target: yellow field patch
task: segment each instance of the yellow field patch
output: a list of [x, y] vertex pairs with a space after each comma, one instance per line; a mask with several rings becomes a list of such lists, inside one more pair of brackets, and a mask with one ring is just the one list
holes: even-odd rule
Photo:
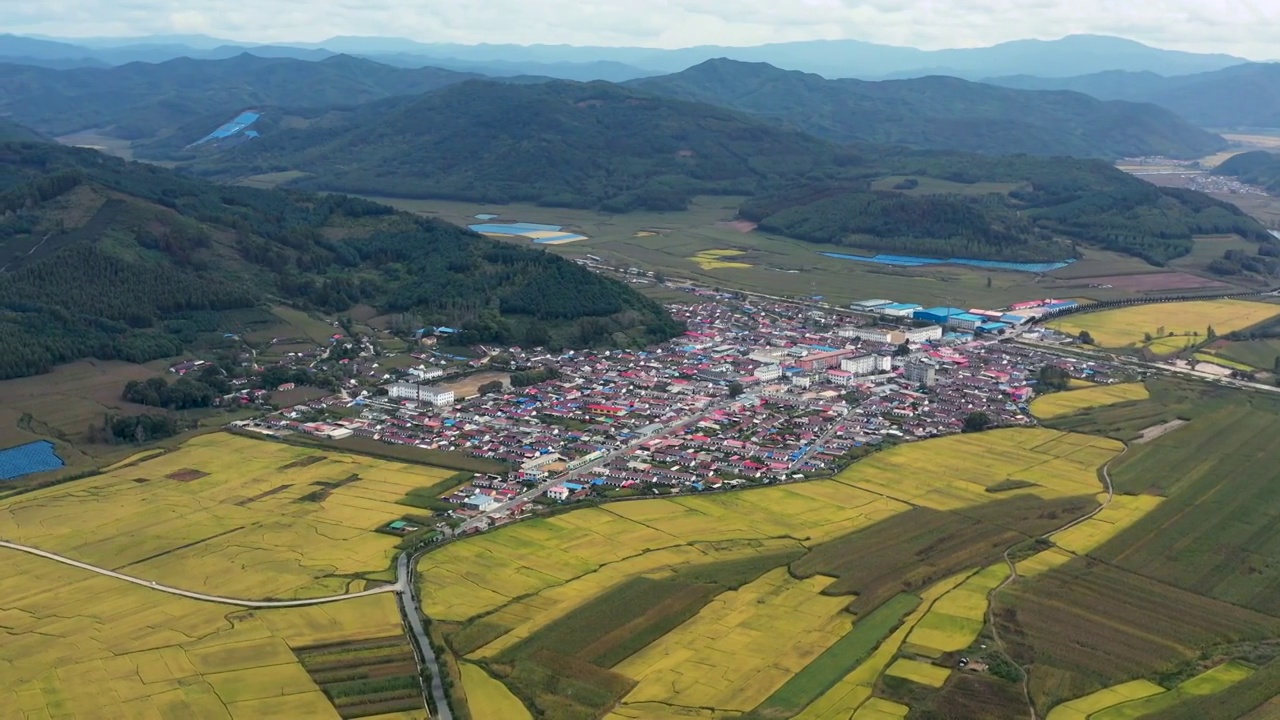
[[1085, 696], [1054, 707], [1049, 713], [1046, 720], [1087, 720], [1091, 714], [1133, 700], [1151, 696], [1165, 692], [1165, 688], [1149, 680], [1136, 680], [1100, 690]]
[[690, 620], [616, 666], [613, 671], [636, 680], [638, 685], [621, 701], [623, 705], [654, 702], [683, 706], [745, 711], [755, 707], [851, 628], [853, 617], [844, 611], [849, 599], [820, 594], [830, 580], [823, 578], [796, 580], [782, 567], [737, 590], [720, 594]]
[[885, 671], [886, 675], [900, 677], [921, 684], [938, 688], [942, 687], [950, 675], [950, 669], [914, 660], [904, 658], [896, 661]]
[[[1049, 322], [1049, 327], [1073, 335], [1088, 331], [1096, 343], [1104, 347], [1115, 348], [1134, 347], [1145, 343], [1144, 336], [1148, 334], [1161, 338], [1170, 333], [1176, 336], [1192, 336], [1196, 333], [1205, 338], [1211, 325], [1219, 335], [1244, 329], [1265, 321], [1280, 314], [1280, 305], [1228, 299], [1224, 300], [1205, 300], [1127, 307], [1090, 313], [1080, 313]], [[1189, 338], [1166, 338], [1185, 341]]]
[[881, 676], [895, 659], [905, 640], [937, 600], [958, 586], [970, 576], [966, 573], [954, 576], [931, 586], [920, 593], [922, 603], [905, 618], [901, 626], [897, 629], [857, 667], [796, 716], [796, 720], [843, 720], [872, 702], [876, 698], [869, 699], [873, 689]]
[[900, 720], [906, 716], [910, 708], [901, 704], [879, 698], [870, 698], [851, 716], [850, 720]]
[[321, 642], [393, 636], [402, 632], [394, 598], [387, 594], [310, 608], [249, 610], [186, 599], [17, 552], [0, 550], [6, 571], [0, 577], [0, 623], [6, 631], [0, 650], [0, 685], [0, 717], [7, 717], [2, 708], [32, 706], [32, 713], [49, 707], [59, 716], [102, 717], [247, 718], [276, 717], [337, 718], [337, 714], [293, 656], [293, 649]]
[[1147, 495], [1132, 496], [1128, 495], [1116, 495], [1110, 504], [1091, 519], [1052, 536], [1053, 542], [1064, 550], [1079, 555], [1090, 552], [1134, 524], [1162, 502], [1163, 498]]
[[724, 268], [749, 268], [753, 266], [745, 263], [724, 260], [723, 258], [743, 255], [746, 251], [726, 249], [703, 250], [689, 258], [705, 270]]
[[482, 668], [470, 663], [460, 663], [460, 670], [468, 707], [473, 717], [478, 719], [491, 718], [505, 720], [531, 720], [532, 716], [522, 703], [499, 681], [491, 677]]
[[1044, 419], [1050, 419], [1097, 407], [1101, 407], [1130, 401], [1145, 400], [1151, 397], [1144, 383], [1124, 383], [1112, 385], [1100, 385], [1082, 389], [1057, 392], [1036, 398], [1031, 405], [1032, 414]]
[[[97, 476], [0, 501], [0, 537], [188, 590], [249, 599], [309, 597], [345, 592], [351, 580], [337, 577], [387, 570], [395, 553], [396, 539], [372, 531], [412, 509], [395, 504], [391, 481], [411, 488], [433, 485], [450, 475], [452, 471], [295, 447], [219, 433], [197, 437], [176, 450]], [[316, 483], [342, 483], [322, 499], [303, 499], [325, 489]]]
[[940, 598], [914, 628], [905, 642], [928, 651], [931, 657], [937, 657], [948, 652], [956, 652], [967, 648], [976, 640], [984, 625], [988, 606], [988, 594], [1009, 576], [1008, 565], [1001, 564], [989, 567], [975, 574]]
[[[1097, 475], [1098, 462], [1121, 452], [1123, 445], [1115, 440], [1059, 432], [1042, 428], [1013, 428], [977, 434], [955, 435], [895, 448], [872, 456], [852, 465], [837, 476], [836, 480], [907, 502], [940, 510], [952, 510], [991, 502], [993, 498], [1029, 494], [1048, 499], [1093, 494], [1099, 490]], [[1032, 485], [992, 495], [987, 489], [1009, 480], [1027, 481]], [[1079, 443], [1068, 455], [1061, 455], [1062, 442]]]

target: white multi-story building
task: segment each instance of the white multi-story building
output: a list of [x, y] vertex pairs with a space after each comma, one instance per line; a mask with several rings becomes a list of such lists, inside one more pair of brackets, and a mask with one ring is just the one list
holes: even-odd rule
[[892, 360], [889, 356], [865, 355], [842, 359], [840, 365], [840, 370], [856, 375], [867, 375], [879, 372], [889, 372], [892, 368]]
[[783, 373], [781, 365], [777, 364], [768, 364], [761, 366], [755, 370], [754, 374], [760, 381], [767, 382], [781, 378]]
[[852, 373], [848, 371], [835, 369], [829, 369], [826, 373], [827, 380], [833, 384], [845, 387], [847, 387], [853, 383], [856, 376]]
[[943, 330], [941, 326], [934, 325], [930, 325], [922, 328], [912, 328], [904, 331], [906, 341], [915, 343], [941, 339], [943, 335]]
[[442, 369], [437, 367], [421, 367], [419, 368], [410, 368], [408, 372], [421, 380], [429, 380], [442, 377], [444, 373]]
[[872, 327], [870, 328], [847, 327], [839, 330], [837, 335], [847, 338], [856, 338], [874, 342], [887, 343], [891, 342], [895, 331], [891, 328]]
[[430, 403], [437, 406], [453, 404], [455, 398], [454, 391], [436, 386], [423, 385], [411, 383], [393, 383], [387, 386], [388, 394], [390, 398], [399, 400], [404, 399]]

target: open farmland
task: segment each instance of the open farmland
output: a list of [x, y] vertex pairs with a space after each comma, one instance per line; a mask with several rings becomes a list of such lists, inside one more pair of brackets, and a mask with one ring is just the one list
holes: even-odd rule
[[1206, 338], [1210, 326], [1220, 335], [1248, 328], [1280, 315], [1280, 305], [1239, 300], [1203, 300], [1142, 306], [1134, 306], [1096, 312], [1079, 313], [1049, 322], [1050, 327], [1072, 335], [1087, 330], [1099, 346], [1110, 348], [1133, 348], [1150, 341], [1147, 336], [1159, 338], [1172, 334], [1176, 338]]
[[395, 503], [414, 488], [433, 485], [451, 476], [450, 471], [290, 446], [219, 433], [195, 438], [175, 451], [78, 482], [30, 492], [0, 502], [0, 537], [82, 561], [187, 590], [251, 599], [315, 597], [363, 589], [370, 579], [390, 580], [389, 568], [398, 540], [372, 531], [404, 514], [406, 507]]
[[1031, 408], [1033, 414], [1042, 419], [1050, 419], [1092, 408], [1132, 401], [1148, 399], [1149, 393], [1142, 383], [1126, 383], [1124, 384], [1099, 386], [1054, 393], [1036, 398], [1032, 403]]
[[4, 551], [5, 572], [0, 579], [0, 621], [5, 633], [0, 648], [0, 717], [177, 717], [247, 720], [269, 717], [339, 718], [337, 711], [301, 665], [293, 651], [308, 646], [398, 634], [401, 630], [394, 598], [389, 594], [306, 608], [247, 610], [182, 598], [24, 554]]
[[[862, 706], [908, 636], [933, 603], [983, 567], [996, 564], [1005, 548], [1057, 527], [1097, 506], [1097, 468], [1121, 449], [1115, 441], [1041, 429], [1011, 429], [905, 445], [858, 462], [836, 478], [731, 493], [613, 503], [520, 523], [442, 547], [419, 560], [419, 592], [426, 614], [438, 622], [452, 650], [504, 682], [538, 718], [591, 718], [613, 707], [615, 717], [666, 717], [677, 707], [702, 707], [709, 718], [755, 710], [769, 717], [788, 717], [839, 687], [850, 713]], [[963, 616], [998, 576], [994, 569], [980, 575], [944, 609]], [[944, 475], [925, 470], [946, 466]]]

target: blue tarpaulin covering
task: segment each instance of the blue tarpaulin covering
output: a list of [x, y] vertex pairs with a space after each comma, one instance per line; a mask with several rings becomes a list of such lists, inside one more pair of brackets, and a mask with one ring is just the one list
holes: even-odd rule
[[866, 256], [827, 252], [819, 253], [828, 257], [901, 267], [916, 267], [943, 264], [964, 265], [986, 269], [1041, 273], [1048, 272], [1068, 266], [1075, 259], [1058, 262], [1032, 263], [1012, 262], [958, 258], [949, 258], [945, 259], [883, 254], [872, 256]]

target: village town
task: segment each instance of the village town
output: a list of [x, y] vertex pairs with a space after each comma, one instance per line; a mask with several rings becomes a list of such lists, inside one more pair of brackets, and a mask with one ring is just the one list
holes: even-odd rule
[[[682, 284], [687, 300], [667, 306], [688, 329], [682, 336], [650, 349], [551, 352], [538, 348], [487, 348], [487, 357], [469, 360], [425, 350], [450, 328], [432, 329], [408, 363], [387, 363], [367, 340], [337, 335], [330, 341], [357, 364], [339, 393], [282, 409], [239, 426], [265, 433], [303, 433], [334, 441], [355, 437], [500, 461], [510, 472], [479, 474], [441, 499], [456, 508], [449, 519], [467, 529], [527, 512], [533, 503], [566, 503], [593, 497], [703, 491], [824, 476], [887, 444], [993, 427], [1032, 424], [1027, 408], [1046, 367], [1060, 368], [1058, 375], [1109, 384], [1125, 378], [1120, 368], [1083, 359], [1074, 360], [1010, 341], [1017, 334], [1053, 340], [1051, 332], [1027, 324], [1037, 314], [1070, 306], [1072, 302], [1048, 299], [1001, 310], [933, 308], [875, 298], [839, 310], [815, 304], [748, 296]], [[298, 358], [313, 369], [334, 354], [320, 351]]]

